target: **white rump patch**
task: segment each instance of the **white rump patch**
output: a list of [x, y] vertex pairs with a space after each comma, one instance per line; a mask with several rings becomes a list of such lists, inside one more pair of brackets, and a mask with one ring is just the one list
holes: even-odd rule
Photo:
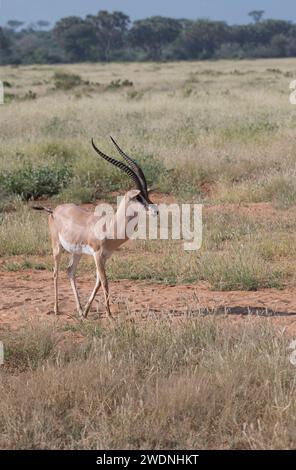
[[59, 239], [62, 246], [67, 252], [74, 254], [79, 254], [94, 255], [94, 251], [92, 247], [88, 245], [82, 244], [74, 244], [68, 243], [59, 233]]

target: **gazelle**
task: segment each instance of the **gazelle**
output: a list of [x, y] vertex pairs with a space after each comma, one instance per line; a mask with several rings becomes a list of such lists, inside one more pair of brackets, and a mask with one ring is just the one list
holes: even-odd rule
[[[80, 318], [86, 318], [100, 286], [103, 290], [107, 315], [111, 317], [109, 301], [109, 291], [105, 268], [106, 261], [112, 254], [117, 249], [128, 240], [126, 228], [129, 221], [133, 218], [133, 222], [138, 220], [140, 211], [144, 210], [148, 211], [154, 215], [158, 214], [157, 206], [151, 202], [145, 176], [139, 165], [125, 153], [111, 137], [113, 143], [120, 154], [125, 160], [127, 164], [110, 157], [97, 148], [92, 138], [92, 145], [97, 154], [108, 162], [117, 167], [131, 178], [136, 187], [125, 194], [120, 203], [116, 213], [112, 218], [102, 237], [98, 236], [97, 225], [101, 217], [74, 204], [63, 204], [56, 207], [53, 211], [44, 207], [35, 207], [33, 209], [49, 211], [49, 226], [51, 237], [54, 262], [54, 273], [53, 271], [55, 301], [54, 306], [55, 315], [59, 314], [58, 299], [58, 281], [59, 267], [62, 249], [71, 254], [67, 272], [74, 295], [78, 313]], [[75, 281], [75, 273], [82, 254], [93, 256], [96, 268], [96, 282], [93, 290], [83, 310], [82, 308]], [[115, 237], [119, 232], [125, 234], [120, 238]], [[128, 216], [131, 212], [134, 216]]]

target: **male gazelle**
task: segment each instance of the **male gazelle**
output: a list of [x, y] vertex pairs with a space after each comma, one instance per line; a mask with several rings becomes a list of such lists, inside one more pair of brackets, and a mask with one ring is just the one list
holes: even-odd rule
[[[109, 294], [108, 283], [105, 270], [105, 265], [107, 260], [115, 250], [128, 240], [126, 228], [128, 223], [132, 218], [135, 227], [139, 216], [139, 212], [144, 209], [155, 215], [159, 214], [157, 206], [151, 202], [145, 176], [140, 166], [123, 151], [111, 137], [113, 143], [120, 154], [128, 164], [122, 162], [108, 156], [98, 149], [92, 138], [92, 145], [97, 154], [108, 162], [117, 167], [132, 179], [136, 187], [125, 194], [120, 203], [116, 213], [105, 230], [103, 236], [98, 236], [98, 223], [101, 217], [74, 204], [63, 204], [58, 206], [52, 211], [44, 207], [34, 207], [35, 209], [49, 211], [49, 227], [51, 236], [54, 262], [54, 292], [55, 298], [54, 311], [57, 316], [59, 312], [58, 303], [58, 280], [59, 266], [62, 249], [70, 254], [70, 262], [67, 271], [76, 302], [79, 317], [86, 317], [101, 285], [103, 290], [107, 315], [111, 316], [109, 301]], [[93, 290], [83, 310], [82, 308], [75, 282], [75, 273], [82, 254], [93, 256], [96, 268], [96, 282]], [[124, 236], [117, 237], [118, 232]]]

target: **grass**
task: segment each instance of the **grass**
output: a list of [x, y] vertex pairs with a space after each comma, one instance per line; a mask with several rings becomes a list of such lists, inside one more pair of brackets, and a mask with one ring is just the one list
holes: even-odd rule
[[[295, 447], [295, 368], [289, 363], [288, 340], [281, 332], [274, 331], [268, 320], [259, 322], [245, 322], [241, 328], [234, 327], [230, 322], [208, 317], [197, 318], [178, 323], [167, 320], [137, 325], [126, 322], [117, 324], [111, 329], [74, 325], [64, 333], [55, 326], [29, 323], [23, 330], [3, 337], [6, 353], [6, 360], [0, 383], [0, 448], [5, 449], [167, 449], [286, 449]], [[67, 333], [69, 342], [60, 341]]]
[[18, 211], [5, 213], [0, 220], [0, 256], [15, 255], [28, 255], [45, 254], [49, 252], [50, 244], [47, 222], [47, 216], [44, 214], [38, 214], [34, 211], [25, 205], [20, 205]]
[[[128, 181], [94, 155], [90, 145], [90, 138], [94, 137], [105, 152], [114, 153], [113, 147], [105, 141], [111, 133], [124, 148], [142, 163], [152, 161], [155, 171], [150, 174], [162, 191], [174, 192], [178, 196], [201, 194], [206, 200], [208, 195], [203, 190], [205, 183], [217, 187], [215, 198], [222, 200], [228, 187], [233, 186], [232, 196], [228, 191], [228, 200], [241, 198], [240, 186], [244, 186], [244, 200], [274, 200], [274, 191], [267, 186], [271, 177], [281, 192], [282, 183], [275, 182], [292, 175], [295, 169], [293, 132], [296, 118], [295, 110], [288, 100], [287, 74], [292, 77], [295, 72], [295, 59], [242, 61], [239, 67], [231, 61], [219, 61], [212, 64], [206, 63], [163, 64], [158, 66], [143, 64], [109, 64], [105, 66], [99, 64], [67, 65], [51, 67], [23, 67], [24, 73], [16, 75], [12, 66], [0, 69], [3, 78], [11, 84], [10, 92], [24, 96], [30, 89], [37, 99], [6, 103], [2, 110], [3, 119], [0, 125], [1, 137], [0, 172], [13, 170], [17, 164], [19, 155], [24, 154], [33, 165], [42, 166], [55, 156], [55, 162], [66, 160], [73, 172], [72, 187], [87, 185], [93, 191], [107, 191], [128, 188]], [[292, 180], [283, 201], [278, 202], [285, 207], [295, 203]], [[255, 189], [266, 180], [267, 189]], [[190, 89], [186, 84], [190, 80]]]
[[[295, 284], [296, 245], [295, 138], [296, 108], [289, 103], [289, 82], [296, 74], [296, 58], [233, 62], [229, 61], [155, 64], [91, 64], [22, 67], [18, 72], [12, 67], [0, 67], [0, 78], [10, 84], [5, 103], [1, 108], [0, 137], [0, 275], [26, 276], [23, 271], [53, 269], [46, 215], [29, 209], [32, 198], [52, 207], [63, 202], [88, 203], [97, 200], [111, 201], [130, 187], [129, 179], [95, 155], [89, 143], [92, 136], [104, 152], [120, 158], [108, 138], [110, 133], [126, 151], [141, 163], [150, 185], [180, 202], [203, 202], [203, 243], [200, 251], [185, 253], [180, 241], [140, 241], [126, 246], [107, 263], [109, 279], [129, 279], [172, 284], [205, 281], [214, 290], [258, 290], [264, 288], [281, 288]], [[279, 328], [275, 330], [266, 318], [234, 322], [225, 316], [205, 315], [188, 311], [188, 318], [178, 319], [164, 315], [137, 323], [130, 321], [128, 312], [121, 312], [116, 323], [108, 328], [102, 323], [45, 320], [41, 322], [29, 320], [19, 329], [0, 331], [5, 350], [5, 364], [0, 368], [0, 448], [9, 449], [294, 449], [296, 444], [295, 368], [289, 362], [288, 339]], [[79, 268], [83, 271], [94, 270], [92, 259], [84, 259]]]
[[251, 245], [247, 247], [237, 246], [219, 256], [213, 253], [206, 253], [202, 260], [202, 275], [204, 279], [209, 281], [214, 290], [228, 291], [235, 290], [243, 290], [252, 291], [264, 288], [282, 288], [284, 275], [280, 268], [273, 265], [265, 261], [263, 257], [259, 255], [258, 250]]

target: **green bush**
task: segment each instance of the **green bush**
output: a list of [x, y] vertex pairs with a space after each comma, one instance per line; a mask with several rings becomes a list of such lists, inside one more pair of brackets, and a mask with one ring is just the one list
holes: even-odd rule
[[23, 167], [4, 172], [0, 176], [0, 185], [3, 191], [10, 194], [19, 194], [24, 200], [35, 199], [43, 195], [50, 196], [56, 194], [64, 187], [68, 184], [72, 175], [70, 170], [66, 166], [53, 167], [47, 166], [33, 167], [31, 163], [26, 163]]

